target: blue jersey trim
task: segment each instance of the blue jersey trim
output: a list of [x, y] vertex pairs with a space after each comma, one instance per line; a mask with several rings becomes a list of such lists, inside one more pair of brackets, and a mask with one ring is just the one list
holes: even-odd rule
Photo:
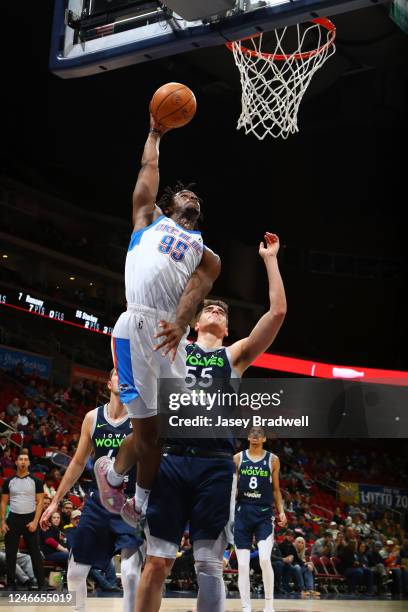
[[121, 401], [125, 404], [139, 397], [139, 393], [135, 384], [132, 367], [130, 344], [129, 339], [114, 338], [113, 347], [113, 351], [115, 356], [114, 360], [117, 368], [119, 381], [120, 397]]
[[149, 225], [140, 229], [140, 230], [136, 231], [132, 233], [130, 242], [128, 250], [128, 252], [132, 250], [135, 246], [139, 245], [142, 236], [145, 231], [149, 229], [155, 225], [160, 221], [165, 218], [167, 218], [163, 215], [160, 215], [158, 218]]

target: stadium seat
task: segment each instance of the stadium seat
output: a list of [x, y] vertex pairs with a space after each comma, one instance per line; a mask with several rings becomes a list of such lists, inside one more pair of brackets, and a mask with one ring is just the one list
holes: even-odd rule
[[17, 471], [12, 468], [4, 468], [3, 473], [3, 477], [6, 478], [10, 478], [14, 476], [15, 476], [16, 472]]
[[344, 577], [338, 572], [338, 566], [340, 562], [340, 559], [337, 557], [332, 557], [331, 556], [330, 561], [332, 567], [333, 573], [337, 576], [343, 581], [344, 581]]
[[320, 558], [318, 556], [312, 555], [310, 559], [314, 566], [315, 570], [315, 577], [319, 583], [320, 587], [323, 591], [327, 593], [328, 591], [327, 585], [329, 581], [328, 578], [327, 573], [322, 565]]
[[31, 453], [33, 457], [35, 457], [40, 458], [45, 457], [46, 452], [44, 448], [38, 445], [35, 445], [31, 446]]
[[37, 472], [39, 471], [33, 473], [33, 475], [34, 477], [42, 481], [46, 480], [45, 479], [45, 474], [42, 472]]
[[321, 556], [320, 561], [322, 566], [327, 575], [327, 579], [330, 580], [335, 591], [338, 593], [338, 589], [337, 588], [336, 583], [344, 582], [344, 577], [339, 574], [336, 569], [330, 558], [326, 556]]
[[19, 433], [12, 433], [10, 436], [10, 440], [12, 441], [19, 446], [21, 446], [22, 440], [21, 434]]

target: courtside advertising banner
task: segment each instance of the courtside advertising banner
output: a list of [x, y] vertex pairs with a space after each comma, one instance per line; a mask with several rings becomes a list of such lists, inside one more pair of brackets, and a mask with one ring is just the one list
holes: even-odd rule
[[24, 374], [37, 376], [43, 379], [50, 379], [52, 359], [35, 353], [19, 351], [4, 345], [0, 345], [0, 369], [13, 372], [17, 366], [21, 367]]

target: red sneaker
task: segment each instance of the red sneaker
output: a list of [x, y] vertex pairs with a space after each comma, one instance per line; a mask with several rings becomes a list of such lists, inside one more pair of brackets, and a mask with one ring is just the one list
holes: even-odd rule
[[123, 484], [118, 487], [114, 487], [107, 481], [107, 474], [108, 470], [113, 464], [113, 460], [106, 456], [102, 456], [94, 463], [94, 472], [99, 491], [100, 499], [102, 506], [109, 511], [116, 514], [120, 514], [123, 506], [126, 500], [123, 490]]

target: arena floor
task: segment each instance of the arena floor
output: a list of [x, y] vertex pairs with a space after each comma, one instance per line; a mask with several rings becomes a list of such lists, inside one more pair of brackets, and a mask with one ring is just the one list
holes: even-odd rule
[[[366, 612], [369, 608], [370, 612], [402, 612], [407, 610], [407, 601], [394, 601], [386, 600], [382, 601], [364, 600], [325, 600], [321, 601], [311, 600], [280, 600], [276, 600], [275, 612], [349, 612], [351, 606], [354, 611]], [[87, 603], [87, 612], [122, 612], [121, 598], [90, 598]], [[165, 598], [160, 609], [167, 612], [192, 612], [195, 608], [195, 599], [175, 598]], [[14, 608], [27, 612], [31, 612], [43, 610], [50, 612], [60, 612], [64, 609], [71, 610], [71, 606], [46, 606], [42, 607], [24, 606], [19, 605]], [[242, 609], [237, 599], [229, 599], [226, 603], [226, 612], [241, 612]], [[263, 608], [263, 600], [253, 600], [252, 612], [261, 612]]]
[[[322, 601], [310, 600], [306, 601], [296, 600], [276, 600], [275, 612], [299, 612], [303, 611], [314, 612], [349, 612], [351, 606], [353, 610], [364, 612], [370, 609], [370, 612], [400, 612], [407, 610], [407, 601], [354, 601], [344, 601], [334, 600]], [[170, 612], [190, 612], [194, 609], [195, 599], [184, 599], [180, 600], [164, 599], [162, 605], [161, 610]], [[225, 610], [229, 612], [243, 612], [238, 600], [227, 600]], [[252, 607], [253, 612], [261, 612], [263, 609], [263, 600], [253, 600]], [[115, 607], [111, 612], [120, 612], [120, 608]], [[93, 612], [93, 608], [88, 609]]]

